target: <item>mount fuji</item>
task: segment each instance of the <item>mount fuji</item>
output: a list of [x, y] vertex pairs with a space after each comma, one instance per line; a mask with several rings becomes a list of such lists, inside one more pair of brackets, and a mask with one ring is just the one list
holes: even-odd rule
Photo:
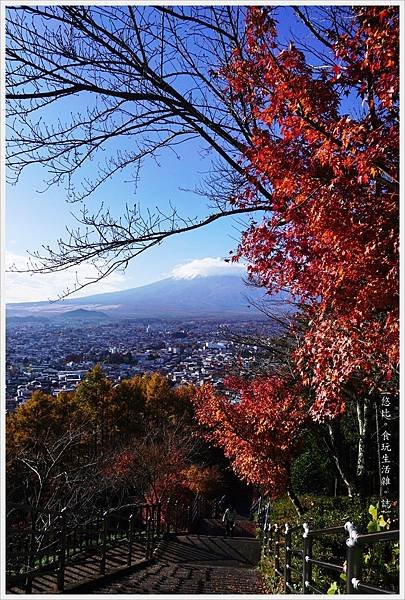
[[[112, 318], [239, 318], [256, 320], [263, 318], [263, 314], [257, 309], [256, 304], [270, 299], [266, 295], [264, 289], [248, 286], [243, 278], [239, 274], [225, 275], [197, 276], [190, 278], [181, 278], [171, 277], [143, 286], [126, 290], [99, 294], [53, 302], [12, 303], [7, 305], [7, 317], [44, 317], [52, 319], [58, 316], [69, 318], [69, 313], [74, 312], [75, 319], [79, 315], [81, 319]], [[283, 312], [288, 309], [287, 295], [280, 294], [271, 298], [272, 310]]]

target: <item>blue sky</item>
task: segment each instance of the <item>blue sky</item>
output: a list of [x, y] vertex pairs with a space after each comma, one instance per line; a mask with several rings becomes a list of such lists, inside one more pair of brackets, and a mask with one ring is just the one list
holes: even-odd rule
[[[170, 203], [176, 207], [181, 216], [201, 218], [209, 213], [204, 198], [184, 189], [192, 190], [199, 185], [203, 173], [210, 171], [212, 156], [203, 151], [202, 143], [192, 140], [177, 148], [179, 158], [170, 150], [162, 150], [157, 162], [153, 160], [146, 160], [142, 166], [140, 179], [137, 188], [130, 182], [131, 172], [116, 175], [85, 203], [94, 211], [102, 203], [118, 215], [127, 204], [137, 203], [143, 211], [149, 210], [153, 212], [156, 206], [164, 212], [170, 212]], [[22, 175], [17, 185], [8, 185], [6, 197], [6, 267], [12, 263], [21, 268], [26, 264], [27, 252], [40, 249], [42, 245], [50, 244], [54, 248], [56, 239], [65, 235], [66, 227], [74, 226], [75, 220], [71, 213], [80, 211], [80, 205], [66, 203], [66, 191], [61, 187], [52, 187], [44, 192], [47, 169], [38, 165], [31, 165]], [[216, 222], [204, 229], [172, 238], [131, 261], [124, 274], [116, 272], [107, 279], [88, 287], [79, 295], [124, 289], [146, 284], [171, 275], [174, 269], [197, 259], [227, 257], [230, 250], [236, 246], [241, 222], [229, 219]], [[74, 272], [43, 275], [6, 273], [6, 298], [7, 302], [39, 300], [56, 297], [75, 276]], [[65, 113], [82, 109], [89, 99], [84, 93], [50, 105], [43, 114], [51, 123]], [[77, 270], [81, 278], [85, 279], [94, 272], [90, 266], [84, 265]], [[89, 163], [80, 175], [92, 177], [98, 166], [94, 163]]]
[[[181, 214], [200, 217], [208, 212], [203, 198], [179, 188], [194, 188], [199, 182], [199, 171], [206, 171], [209, 167], [209, 160], [201, 157], [195, 143], [183, 147], [180, 161], [169, 152], [164, 152], [161, 158], [161, 167], [151, 161], [143, 165], [140, 181], [135, 192], [133, 184], [127, 182], [128, 176], [117, 177], [102, 189], [90, 203], [94, 207], [101, 201], [118, 211], [128, 202], [135, 201], [145, 210], [157, 206], [169, 209], [169, 202], [176, 206]], [[65, 201], [64, 189], [53, 188], [43, 193], [36, 191], [43, 187], [43, 168], [31, 167], [16, 186], [8, 186], [6, 204], [6, 245], [8, 262], [14, 261], [20, 265], [24, 264], [27, 250], [34, 250], [64, 235], [66, 226], [75, 225], [71, 213], [80, 207], [76, 204], [70, 204]], [[83, 294], [95, 293], [135, 287], [169, 276], [176, 267], [197, 259], [209, 257], [227, 257], [231, 249], [235, 247], [241, 224], [233, 219], [227, 219], [200, 230], [169, 239], [160, 246], [153, 248], [130, 263], [124, 274], [116, 273], [106, 280], [87, 287]], [[64, 286], [68, 276], [62, 272], [48, 275], [7, 274], [7, 301], [25, 301], [55, 298]], [[86, 276], [86, 266], [78, 272]]]
[[[200, 141], [191, 141], [178, 148], [180, 160], [170, 150], [162, 151], [158, 164], [151, 160], [144, 162], [136, 192], [133, 183], [127, 181], [132, 176], [128, 172], [116, 176], [99, 190], [88, 203], [94, 210], [102, 202], [117, 214], [128, 204], [136, 202], [144, 209], [154, 210], [156, 205], [163, 211], [172, 203], [182, 215], [201, 218], [208, 213], [206, 204], [203, 198], [181, 188], [192, 189], [199, 185], [203, 173], [210, 169], [212, 156], [207, 156]], [[25, 263], [28, 250], [40, 249], [41, 245], [54, 245], [56, 238], [64, 236], [66, 227], [74, 225], [75, 221], [70, 212], [79, 210], [79, 205], [66, 203], [66, 191], [61, 187], [52, 187], [41, 194], [47, 174], [45, 167], [34, 165], [24, 172], [18, 184], [7, 188], [6, 203], [6, 265], [14, 262], [21, 267]], [[219, 221], [201, 230], [175, 237], [154, 248], [131, 262], [125, 273], [115, 273], [106, 280], [85, 288], [81, 295], [129, 288], [146, 284], [171, 275], [177, 267], [192, 262], [192, 269], [196, 269], [196, 259], [229, 257], [229, 251], [236, 248], [242, 226], [240, 221], [228, 218]], [[76, 275], [72, 272], [44, 275], [6, 274], [6, 301], [28, 301], [55, 298]], [[282, 38], [289, 39], [289, 29], [293, 28], [295, 35], [308, 37], [308, 32], [292, 18], [290, 9], [283, 9], [280, 15], [280, 30]], [[80, 107], [80, 102], [87, 102], [84, 94], [65, 100], [52, 105], [44, 114], [51, 120], [65, 111]], [[91, 267], [84, 266], [79, 268], [80, 277], [91, 277]], [[82, 175], [90, 175], [97, 165], [93, 163], [89, 163]], [[204, 262], [205, 273], [208, 263]]]

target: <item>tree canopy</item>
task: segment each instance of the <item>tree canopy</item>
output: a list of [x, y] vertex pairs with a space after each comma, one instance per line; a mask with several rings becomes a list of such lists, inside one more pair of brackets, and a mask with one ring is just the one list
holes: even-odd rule
[[[257, 179], [272, 190], [273, 209], [261, 222], [253, 223], [243, 234], [235, 259], [247, 258], [249, 277], [272, 293], [286, 288], [300, 301], [304, 327], [299, 341], [292, 350], [294, 377], [286, 371], [283, 375], [285, 394], [295, 389], [295, 409], [285, 416], [292, 428], [302, 400], [314, 421], [329, 422], [329, 447], [350, 492], [352, 487], [339, 455], [337, 430], [339, 417], [353, 405], [357, 413], [358, 439], [357, 477], [364, 479], [367, 448], [370, 442], [372, 414], [380, 394], [396, 396], [399, 359], [398, 245], [399, 241], [398, 181], [399, 173], [398, 85], [398, 12], [396, 7], [364, 7], [335, 13], [334, 28], [315, 28], [314, 33], [321, 44], [322, 68], [315, 67], [293, 40], [287, 45], [280, 44], [277, 34], [277, 24], [271, 9], [251, 8], [247, 23], [247, 58], [235, 48], [232, 62], [225, 70], [231, 94], [240, 99], [252, 122], [253, 146], [244, 148], [245, 169], [255, 180], [233, 200], [236, 207], [251, 205]], [[211, 399], [207, 406], [215, 406], [201, 416], [206, 423], [210, 422], [219, 442], [235, 459], [235, 467], [244, 476], [255, 477], [255, 468], [245, 468], [250, 452], [260, 461], [260, 449], [255, 447], [255, 435], [244, 436], [244, 429], [253, 417], [241, 414], [257, 396], [258, 381], [243, 386], [242, 400], [234, 409], [224, 397], [222, 411], [213, 390], [203, 393]], [[272, 424], [284, 405], [276, 391], [270, 389], [274, 382], [270, 372], [255, 414], [259, 417], [263, 403], [267, 403], [267, 417]], [[286, 455], [293, 450], [296, 439], [294, 432], [284, 455], [278, 455], [277, 468], [285, 468]], [[275, 453], [280, 441], [272, 440], [271, 449]], [[280, 487], [280, 482], [273, 480], [273, 492]], [[222, 419], [229, 421], [228, 429], [223, 427]], [[279, 426], [279, 436], [285, 438]]]
[[[249, 57], [245, 59], [237, 51], [227, 71], [231, 89], [243, 99], [256, 123], [253, 133], [253, 149], [246, 147], [247, 170], [272, 189], [273, 213], [243, 233], [237, 256], [247, 258], [250, 276], [271, 292], [286, 288], [305, 303], [310, 325], [303, 343], [296, 353], [297, 366], [316, 388], [316, 400], [312, 409], [315, 417], [332, 417], [344, 411], [343, 386], [354, 377], [371, 386], [385, 385], [380, 378], [388, 380], [398, 364], [398, 166], [399, 133], [398, 126], [398, 32], [397, 9], [391, 6], [386, 9], [368, 7], [357, 10], [343, 31], [322, 32], [323, 46], [331, 51], [331, 56], [321, 73], [310, 64], [304, 53], [291, 43], [287, 49], [278, 43], [275, 22], [270, 12], [252, 8], [247, 28]], [[246, 206], [251, 201], [249, 191], [235, 199], [236, 206]], [[350, 98], [353, 109], [348, 113], [342, 113], [345, 97]]]
[[[7, 417], [7, 472], [8, 500], [15, 505], [24, 504], [30, 507], [32, 519], [46, 523], [50, 512], [55, 517], [62, 508], [67, 507], [79, 520], [93, 511], [117, 506], [130, 496], [141, 502], [153, 498], [154, 502], [175, 492], [176, 483], [188, 489], [188, 468], [195, 487], [197, 475], [205, 465], [204, 448], [196, 433], [198, 428], [193, 423], [191, 397], [195, 392], [192, 386], [171, 387], [165, 377], [156, 373], [137, 376], [114, 385], [97, 365], [90, 371], [74, 392], [62, 393], [55, 397], [39, 391]], [[218, 475], [215, 471], [206, 471], [206, 488]]]
[[[50, 185], [65, 183], [70, 200], [85, 200], [110, 177], [163, 149], [197, 138], [213, 153], [212, 172], [199, 192], [211, 202], [212, 210], [201, 222], [173, 212], [141, 215], [136, 206], [127, 206], [125, 213], [116, 219], [108, 209], [90, 213], [85, 207], [79, 220], [82, 226], [52, 248], [34, 253], [32, 272], [50, 272], [93, 260], [101, 278], [172, 235], [199, 228], [228, 215], [250, 215], [250, 224], [243, 232], [233, 260], [246, 260], [251, 281], [273, 293], [285, 289], [295, 298], [303, 325], [291, 349], [288, 369], [251, 382], [239, 382], [240, 402], [236, 407], [218, 399], [213, 390], [203, 392], [211, 410], [201, 416], [242, 474], [262, 468], [255, 443], [262, 444], [260, 417], [267, 423], [268, 453], [282, 471], [285, 454], [269, 424], [283, 406], [291, 432], [286, 454], [293, 455], [296, 436], [308, 413], [314, 422], [328, 423], [331, 447], [337, 448], [335, 424], [350, 406], [357, 412], [359, 447], [358, 474], [364, 474], [365, 447], [374, 400], [383, 393], [396, 395], [399, 357], [398, 334], [399, 152], [399, 11], [397, 6], [288, 7], [311, 38], [280, 32], [279, 7], [220, 7], [30, 6], [9, 8], [7, 30], [9, 134], [9, 164], [13, 178], [38, 161], [48, 167]], [[74, 113], [49, 125], [40, 116], [48, 107], [78, 95], [88, 98], [88, 111]], [[75, 180], [90, 159], [97, 166], [94, 180]], [[148, 381], [148, 403], [162, 393], [160, 382]], [[131, 149], [120, 150], [119, 141], [131, 139]], [[257, 426], [243, 439], [252, 420]], [[107, 159], [102, 164], [98, 158], [105, 150]], [[262, 404], [253, 402], [260, 391]], [[237, 430], [231, 423], [238, 416]]]

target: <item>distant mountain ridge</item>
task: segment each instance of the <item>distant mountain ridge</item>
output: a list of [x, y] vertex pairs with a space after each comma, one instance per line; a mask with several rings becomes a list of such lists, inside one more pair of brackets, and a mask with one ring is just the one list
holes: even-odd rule
[[[52, 318], [63, 314], [66, 318], [68, 311], [85, 311], [98, 314], [97, 318], [109, 317], [126, 318], [200, 318], [212, 317], [219, 318], [234, 317], [258, 319], [264, 315], [250, 302], [259, 302], [265, 298], [265, 290], [247, 286], [242, 277], [235, 275], [215, 275], [185, 279], [169, 278], [137, 288], [88, 296], [81, 298], [73, 298], [57, 302], [43, 302], [15, 303], [7, 305], [7, 317], [32, 315]], [[286, 296], [279, 295], [276, 299], [280, 306], [280, 310], [284, 310]], [[95, 316], [79, 312], [78, 318]]]
[[94, 320], [107, 319], [110, 317], [105, 313], [100, 311], [90, 310], [82, 308], [78, 308], [80, 309], [70, 310], [58, 314], [57, 317], [58, 318], [78, 320]]

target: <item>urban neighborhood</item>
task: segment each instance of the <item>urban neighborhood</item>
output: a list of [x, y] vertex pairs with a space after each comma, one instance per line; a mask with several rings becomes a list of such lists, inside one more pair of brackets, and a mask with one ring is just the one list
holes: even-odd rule
[[149, 372], [158, 372], [168, 377], [173, 384], [191, 384], [199, 386], [209, 382], [219, 389], [224, 378], [234, 370], [236, 358], [239, 372], [244, 371], [248, 372], [257, 356], [257, 347], [246, 342], [237, 344], [232, 338], [238, 334], [245, 337], [269, 329], [268, 325], [250, 321], [215, 322], [211, 320], [167, 321], [107, 320], [107, 323], [95, 323], [86, 321], [57, 323], [39, 317], [27, 321], [15, 317], [9, 319], [7, 328], [6, 395], [6, 411], [13, 411], [17, 406], [30, 398], [36, 389], [53, 395], [74, 390], [89, 370], [97, 364], [101, 364], [104, 372], [114, 382]]

